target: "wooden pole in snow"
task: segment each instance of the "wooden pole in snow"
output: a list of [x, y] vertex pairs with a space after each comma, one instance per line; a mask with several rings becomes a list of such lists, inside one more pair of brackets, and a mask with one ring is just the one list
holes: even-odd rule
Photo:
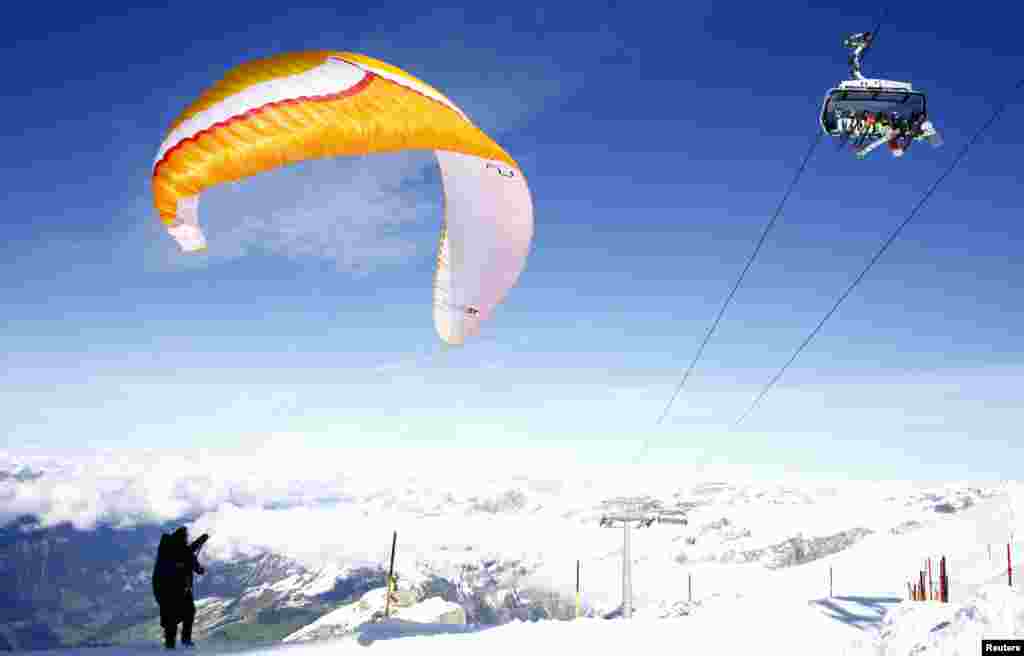
[[389, 617], [390, 607], [394, 578], [394, 567], [397, 538], [397, 531], [394, 531], [390, 560], [390, 564], [387, 583], [386, 594], [385, 618]]
[[581, 565], [580, 560], [577, 560], [576, 577], [576, 618], [579, 618], [580, 614], [580, 577]]
[[1007, 553], [1008, 575], [1008, 583], [1012, 588], [1012, 571], [1011, 548], [1011, 543], [1007, 542]]
[[692, 573], [688, 573], [688, 598], [689, 602], [692, 602]]
[[833, 598], [833, 569], [831, 565], [829, 568], [829, 598]]

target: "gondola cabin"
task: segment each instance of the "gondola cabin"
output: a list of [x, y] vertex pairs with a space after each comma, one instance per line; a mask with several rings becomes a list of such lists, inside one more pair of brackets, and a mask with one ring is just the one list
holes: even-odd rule
[[910, 83], [875, 79], [846, 80], [827, 93], [824, 99], [820, 119], [821, 127], [825, 134], [836, 137], [857, 133], [868, 116], [872, 122], [877, 116], [884, 116], [887, 122], [912, 124], [917, 120], [927, 117], [927, 105], [925, 93], [914, 90]]

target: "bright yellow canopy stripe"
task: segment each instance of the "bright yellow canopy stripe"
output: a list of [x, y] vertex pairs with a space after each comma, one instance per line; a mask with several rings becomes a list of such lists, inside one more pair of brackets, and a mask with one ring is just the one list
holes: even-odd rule
[[[278, 167], [308, 159], [404, 150], [446, 150], [517, 165], [513, 159], [494, 141], [449, 106], [409, 86], [369, 73], [362, 83], [339, 94], [280, 101], [234, 116], [174, 145], [157, 164], [153, 176], [154, 203], [163, 221], [169, 224], [175, 221], [178, 199], [196, 195], [213, 186], [249, 177]], [[320, 51], [281, 55], [240, 65], [201, 95], [174, 123], [172, 129], [257, 84], [311, 71], [333, 55], [355, 64], [367, 64], [438, 92], [398, 68], [368, 57], [351, 53]]]

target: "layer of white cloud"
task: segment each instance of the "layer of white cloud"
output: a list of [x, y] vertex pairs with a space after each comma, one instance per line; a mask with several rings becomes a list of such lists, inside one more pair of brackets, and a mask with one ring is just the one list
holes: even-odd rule
[[[698, 481], [726, 479], [741, 485], [740, 499], [755, 499], [781, 489], [768, 478], [758, 482], [754, 468], [719, 466], [702, 468], [674, 466], [573, 466], [571, 449], [551, 451], [542, 462], [533, 454], [498, 449], [467, 451], [456, 461], [451, 454], [412, 449], [397, 453], [368, 449], [304, 450], [297, 446], [300, 435], [279, 435], [244, 452], [97, 452], [53, 456], [38, 452], [12, 451], [0, 454], [0, 469], [13, 475], [0, 482], [0, 504], [6, 520], [21, 514], [36, 515], [46, 524], [69, 522], [86, 529], [100, 521], [119, 524], [172, 520], [186, 515], [200, 518], [200, 523], [264, 546], [297, 536], [309, 543], [309, 531], [316, 527], [318, 546], [328, 542], [331, 535], [348, 544], [345, 553], [361, 553], [354, 545], [366, 534], [364, 553], [379, 551], [378, 538], [394, 528], [420, 535], [411, 542], [429, 544], [433, 536], [488, 536], [481, 548], [530, 552], [539, 525], [548, 536], [581, 530], [578, 518], [590, 518], [603, 500], [620, 495], [650, 495], [667, 501], [689, 498]], [[803, 521], [823, 533], [875, 522], [886, 497], [914, 492], [914, 483], [853, 483], [812, 477], [786, 476], [787, 486], [797, 490], [788, 499], [816, 501], [813, 507], [773, 508], [773, 523], [785, 527]], [[750, 525], [761, 524], [757, 503], [746, 510], [734, 510], [734, 518]], [[765, 524], [758, 529], [762, 539], [782, 538]], [[498, 510], [502, 520], [496, 523], [490, 509]], [[841, 515], [834, 514], [838, 503], [846, 504]]]

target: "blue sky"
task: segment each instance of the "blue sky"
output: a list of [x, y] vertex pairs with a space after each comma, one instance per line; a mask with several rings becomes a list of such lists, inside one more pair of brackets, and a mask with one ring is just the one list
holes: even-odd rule
[[[83, 447], [249, 449], [288, 438], [296, 447], [425, 449], [452, 460], [488, 449], [573, 452], [582, 462], [744, 463], [779, 471], [827, 471], [854, 478], [1012, 478], [1024, 404], [1023, 224], [1018, 182], [1024, 98], [1016, 99], [752, 416], [737, 430], [728, 427], [1016, 82], [1024, 63], [1017, 32], [1021, 8], [894, 7], [864, 68], [871, 75], [909, 81], [928, 92], [932, 118], [947, 142], [939, 151], [917, 145], [900, 161], [879, 153], [863, 163], [822, 145], [668, 421], [654, 423], [813, 137], [822, 94], [845, 75], [844, 35], [873, 26], [876, 7], [779, 2], [765, 8], [730, 2], [587, 7], [476, 4], [469, 8], [392, 3], [363, 8], [179, 2], [171, 9], [134, 9], [109, 3], [45, 13], [30, 8], [0, 29], [11, 93], [2, 105], [5, 239], [0, 249], [2, 448], [57, 450]], [[151, 202], [150, 165], [168, 125], [187, 103], [234, 64], [277, 52], [321, 48], [358, 51], [396, 64], [442, 89], [521, 163], [533, 193], [537, 231], [526, 271], [479, 341], [457, 351], [440, 348], [431, 326], [430, 279], [442, 211], [438, 172], [427, 152], [307, 163], [205, 193], [202, 211], [212, 250], [205, 256], [186, 258], [162, 231]]]

